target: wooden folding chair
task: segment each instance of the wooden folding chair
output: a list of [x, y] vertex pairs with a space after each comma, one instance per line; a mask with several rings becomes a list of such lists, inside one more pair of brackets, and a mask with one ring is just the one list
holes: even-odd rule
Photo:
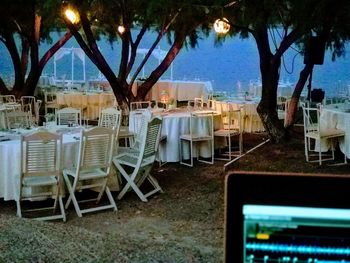
[[53, 206], [26, 210], [27, 212], [32, 211], [45, 210], [52, 209], [54, 212], [59, 202], [60, 214], [38, 217], [35, 219], [44, 220], [48, 220], [61, 219], [65, 222], [66, 218], [60, 191], [62, 179], [61, 181], [62, 172], [61, 168], [62, 152], [62, 135], [50, 133], [44, 130], [40, 130], [34, 133], [21, 137], [21, 155], [22, 157], [21, 168], [20, 187], [18, 199], [16, 200], [17, 206], [17, 216], [22, 217], [21, 201], [25, 200], [38, 201], [48, 198], [52, 198], [54, 202]]
[[[140, 130], [141, 134], [139, 134], [137, 146], [138, 146], [126, 152], [121, 153], [113, 158], [113, 162], [114, 164], [125, 179], [127, 183], [126, 184], [119, 194], [117, 198], [121, 199], [131, 187], [143, 202], [148, 202], [148, 197], [158, 192], [163, 192], [157, 181], [150, 173], [152, 167], [154, 163], [159, 143], [162, 121], [159, 117], [155, 117], [146, 124], [146, 118], [143, 119], [142, 129]], [[147, 179], [154, 189], [147, 193], [143, 193], [140, 188], [146, 179]], [[132, 172], [127, 172], [129, 167]]]
[[119, 130], [121, 122], [121, 111], [116, 108], [112, 107], [110, 107], [102, 110], [99, 119], [98, 126], [103, 127], [105, 127]]
[[57, 125], [66, 125], [70, 124], [74, 125], [81, 126], [81, 110], [79, 109], [67, 107], [68, 108], [65, 108], [57, 110], [55, 116]]
[[[114, 143], [116, 135], [116, 131], [112, 129], [103, 127], [95, 127], [88, 131], [81, 131], [81, 137], [80, 141], [78, 162], [75, 169], [64, 169], [63, 174], [69, 193], [69, 197], [65, 206], [67, 209], [71, 201], [72, 201], [78, 216], [82, 218], [82, 214], [107, 209], [112, 209], [117, 212], [117, 207], [107, 184], [108, 177], [110, 173]], [[86, 189], [92, 189], [99, 192], [97, 198], [78, 201], [75, 193]], [[79, 205], [80, 202], [95, 201], [97, 205], [105, 192], [106, 193], [110, 204], [83, 209]]]

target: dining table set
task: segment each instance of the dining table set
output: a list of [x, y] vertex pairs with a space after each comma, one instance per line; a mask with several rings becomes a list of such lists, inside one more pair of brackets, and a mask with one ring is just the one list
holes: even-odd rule
[[[63, 152], [62, 151], [63, 161], [62, 168], [72, 168], [76, 166], [78, 156], [80, 135], [82, 129], [88, 129], [92, 126], [81, 126], [69, 127], [66, 125], [62, 125], [48, 124], [47, 127], [36, 127], [18, 128], [5, 131], [0, 131], [0, 198], [4, 198], [5, 201], [11, 200], [15, 200], [18, 195], [21, 172], [21, 162], [22, 158], [21, 153], [20, 142], [21, 136], [27, 135], [36, 132], [41, 129], [45, 128], [45, 130], [53, 133], [62, 134]], [[114, 169], [109, 180], [109, 185], [112, 190], [119, 190], [119, 180]]]
[[[39, 164], [38, 168], [47, 164], [39, 160], [46, 157], [46, 136], [58, 138], [61, 144], [59, 152], [51, 156], [61, 156], [60, 164], [62, 177], [59, 181], [56, 176], [54, 181], [59, 183], [59, 201], [61, 217], [65, 221], [62, 197], [68, 197], [66, 207], [72, 201], [79, 217], [85, 212], [96, 211], [90, 209], [80, 210], [74, 193], [84, 189], [85, 182], [70, 185], [78, 174], [77, 169], [84, 169], [82, 158], [92, 157], [85, 166], [91, 164], [103, 154], [108, 153], [113, 162], [108, 167], [107, 174], [93, 167], [82, 174], [92, 171], [98, 180], [109, 177], [105, 184], [100, 184], [102, 191], [106, 193], [111, 204], [102, 209], [117, 208], [110, 191], [118, 191], [118, 200], [132, 188], [142, 201], [147, 202], [149, 195], [163, 191], [157, 181], [150, 173], [150, 168], [157, 162], [161, 165], [168, 162], [175, 162], [185, 165], [194, 166], [194, 159], [213, 164], [217, 153], [230, 148], [229, 158], [231, 159], [232, 136], [237, 136], [238, 154], [242, 154], [242, 133], [247, 132], [263, 132], [262, 123], [255, 119], [257, 101], [253, 100], [216, 101], [203, 96], [202, 83], [198, 83], [197, 93], [189, 95], [192, 97], [179, 97], [181, 88], [178, 83], [171, 87], [162, 85], [154, 90], [158, 94], [154, 100], [133, 103], [137, 106], [131, 107], [125, 122], [125, 112], [119, 108], [112, 92], [67, 90], [55, 91], [52, 103], [58, 105], [54, 112], [55, 119], [49, 119], [45, 114], [45, 122], [34, 121], [34, 113], [24, 112], [23, 107], [19, 110], [9, 108], [14, 102], [0, 103], [0, 198], [6, 201], [15, 200], [17, 205], [17, 215], [21, 216], [20, 202], [23, 194], [36, 194], [36, 189], [41, 189], [47, 186], [34, 185], [39, 188], [24, 187], [27, 182], [23, 181], [25, 162], [30, 165]], [[24, 151], [26, 137], [41, 141], [43, 153], [34, 146], [33, 150], [36, 157], [26, 161], [28, 151]], [[182, 102], [180, 107], [162, 99], [161, 94], [171, 95], [175, 90], [178, 101], [186, 99], [187, 103]], [[112, 129], [115, 139], [104, 142], [100, 141], [105, 128]], [[154, 189], [147, 193], [141, 192], [140, 186], [145, 180], [150, 182]], [[21, 126], [9, 121], [19, 116], [25, 117], [26, 123], [15, 119]], [[95, 183], [91, 182], [86, 185], [96, 190]], [[95, 137], [88, 146], [89, 136]], [[158, 128], [159, 136], [155, 136], [154, 130]], [[85, 146], [91, 153], [85, 155]], [[134, 167], [130, 170], [123, 166]], [[86, 181], [91, 181], [88, 174]], [[234, 127], [227, 129], [232, 123]], [[156, 149], [147, 149], [154, 146]], [[49, 176], [49, 181], [54, 179]], [[98, 121], [93, 122], [85, 119]], [[229, 115], [232, 113], [240, 115]]]

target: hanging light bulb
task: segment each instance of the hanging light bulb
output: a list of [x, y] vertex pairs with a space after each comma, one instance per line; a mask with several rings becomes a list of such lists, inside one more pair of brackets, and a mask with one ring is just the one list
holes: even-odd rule
[[229, 19], [223, 18], [221, 19], [217, 19], [213, 24], [215, 32], [219, 34], [226, 34], [230, 29], [230, 24], [228, 20]]
[[120, 34], [123, 34], [125, 31], [126, 30], [124, 26], [123, 25], [119, 25], [117, 29]]
[[74, 24], [78, 23], [79, 19], [77, 13], [71, 9], [69, 7], [67, 10], [66, 8], [65, 15], [70, 22]]

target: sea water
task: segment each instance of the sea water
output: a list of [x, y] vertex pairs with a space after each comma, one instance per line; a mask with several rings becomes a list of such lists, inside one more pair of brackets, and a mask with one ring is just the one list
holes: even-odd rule
[[[261, 78], [259, 67], [259, 58], [255, 41], [251, 38], [242, 40], [238, 38], [227, 38], [221, 45], [215, 44], [215, 34], [211, 33], [208, 37], [202, 36], [195, 48], [183, 48], [173, 63], [173, 79], [182, 80], [212, 81], [214, 92], [222, 92], [229, 95], [248, 92], [252, 83], [259, 84]], [[349, 93], [350, 77], [350, 45], [346, 45], [346, 56], [338, 58], [333, 62], [331, 58], [331, 52], [326, 52], [323, 65], [315, 65], [312, 80], [312, 87], [324, 89], [327, 96], [333, 96], [342, 93]], [[282, 85], [291, 85], [295, 84], [303, 67], [303, 56], [291, 48], [283, 57], [281, 69], [280, 80]], [[98, 44], [101, 51], [114, 72], [118, 72], [120, 57], [120, 41], [111, 43], [103, 38]], [[4, 45], [0, 42], [0, 76], [8, 83], [13, 82], [13, 70], [10, 57]], [[56, 77], [60, 78], [71, 79], [71, 56], [65, 56], [56, 63], [57, 70]], [[147, 77], [160, 61], [152, 55], [138, 77]], [[97, 78], [100, 74], [95, 65], [86, 57], [86, 80]], [[82, 62], [75, 56], [74, 61], [74, 80], [81, 80], [83, 75], [83, 67]], [[149, 48], [157, 35], [151, 34], [141, 42], [139, 48]], [[45, 67], [43, 74], [53, 75], [54, 66], [53, 57]], [[164, 50], [169, 49], [169, 44], [164, 37], [157, 48]], [[66, 43], [65, 47], [79, 47], [74, 38]], [[50, 45], [42, 43], [40, 49], [42, 55]], [[171, 79], [170, 66], [162, 78]], [[141, 60], [144, 55], [138, 54], [136, 61], [136, 66]], [[53, 40], [58, 38], [57, 33], [52, 33]]]

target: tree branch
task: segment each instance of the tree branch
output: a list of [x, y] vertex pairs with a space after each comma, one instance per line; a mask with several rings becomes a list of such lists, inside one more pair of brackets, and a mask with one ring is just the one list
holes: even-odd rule
[[9, 94], [9, 90], [7, 89], [6, 85], [1, 77], [0, 78], [0, 93], [1, 95], [5, 95]]
[[180, 33], [176, 35], [173, 45], [172, 45], [164, 59], [156, 69], [152, 71], [152, 72], [145, 82], [140, 86], [138, 92], [137, 97], [139, 98], [143, 98], [146, 96], [149, 91], [158, 80], [163, 73], [167, 70], [173, 61], [180, 51], [186, 38], [186, 33], [184, 32], [178, 32]]
[[277, 50], [274, 56], [277, 57], [281, 57], [292, 44], [296, 42], [295, 41], [301, 37], [303, 32], [297, 27], [298, 28], [293, 29], [290, 33], [283, 38], [278, 49]]
[[147, 30], [148, 26], [146, 25], [144, 25], [139, 32], [136, 39], [134, 43], [131, 42], [130, 58], [128, 63], [127, 70], [127, 75], [129, 74], [135, 62], [136, 55], [138, 46]]
[[141, 70], [144, 66], [149, 58], [153, 51], [156, 47], [160, 41], [163, 35], [162, 31], [161, 33], [160, 31], [156, 39], [147, 53], [136, 70], [130, 81], [129, 85], [131, 88], [133, 84]]
[[11, 57], [13, 64], [15, 76], [15, 80], [14, 87], [21, 87], [23, 86], [24, 78], [23, 73], [21, 70], [21, 62], [17, 47], [13, 36], [7, 29], [5, 29], [4, 36], [6, 40], [4, 43]]
[[39, 62], [39, 65], [38, 65], [41, 70], [42, 72], [42, 70], [51, 57], [69, 40], [72, 36], [72, 35], [71, 31], [68, 31], [48, 50], [46, 52], [42, 57]]
[[165, 24], [160, 31], [156, 39], [147, 53], [137, 69], [136, 70], [129, 84], [129, 85], [131, 88], [141, 70], [144, 66], [149, 58], [153, 51], [156, 47], [165, 33], [169, 30], [170, 25], [175, 21], [177, 17], [181, 12], [182, 8], [180, 8], [177, 12], [167, 24], [163, 23]]

